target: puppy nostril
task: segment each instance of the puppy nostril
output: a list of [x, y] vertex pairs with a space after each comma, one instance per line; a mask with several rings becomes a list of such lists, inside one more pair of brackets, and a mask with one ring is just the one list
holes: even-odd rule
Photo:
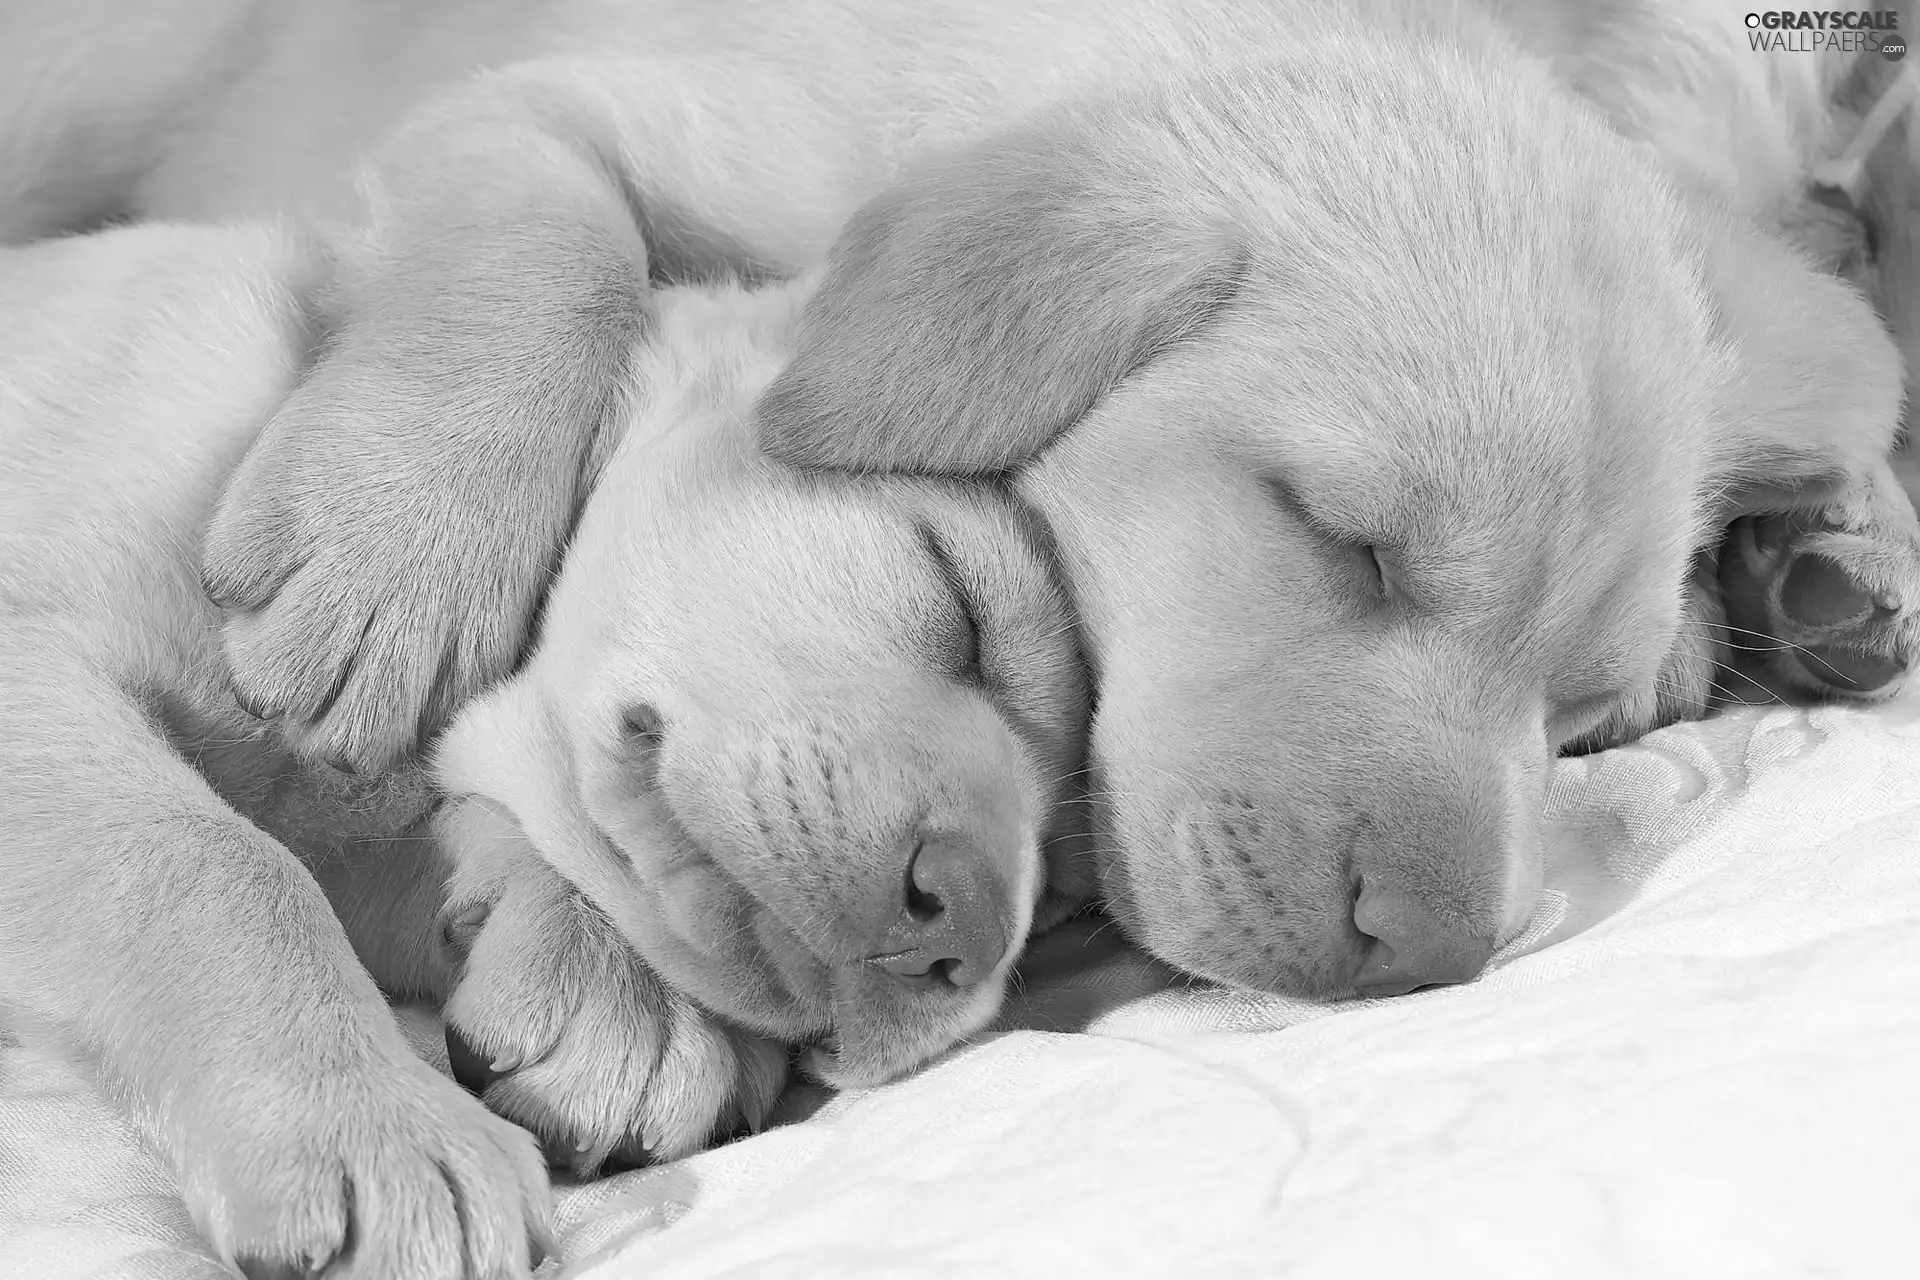
[[932, 859], [923, 859], [926, 849], [925, 841], [917, 841], [906, 868], [905, 901], [908, 914], [915, 923], [927, 924], [940, 916], [945, 912], [945, 903], [936, 889], [923, 882], [923, 877], [931, 882], [937, 874], [932, 868]]
[[1354, 926], [1370, 940], [1359, 960], [1354, 984], [1364, 995], [1379, 996], [1404, 994], [1423, 987], [1461, 983], [1476, 977], [1484, 968], [1493, 951], [1492, 939], [1475, 935], [1457, 922], [1445, 920], [1416, 896], [1363, 880], [1353, 911]]
[[1394, 966], [1396, 954], [1392, 946], [1384, 941], [1376, 938], [1371, 939], [1363, 954], [1360, 971], [1364, 974], [1370, 971], [1390, 971]]
[[891, 905], [888, 924], [867, 934], [877, 945], [864, 961], [913, 987], [969, 987], [986, 980], [1007, 955], [1011, 942], [1007, 888], [995, 872], [992, 858], [968, 840], [930, 835], [915, 842], [899, 897]]

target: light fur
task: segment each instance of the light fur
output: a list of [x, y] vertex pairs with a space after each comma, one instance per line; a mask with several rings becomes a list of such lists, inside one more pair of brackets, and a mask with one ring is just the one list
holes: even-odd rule
[[[871, 6], [497, 1], [484, 7], [282, 6], [255, 0], [178, 0], [125, 13], [123, 0], [10, 6], [0, 46], [20, 60], [0, 88], [0, 234], [17, 238], [117, 214], [212, 216], [297, 209], [321, 223], [344, 269], [326, 310], [334, 347], [284, 410], [225, 502], [210, 554], [209, 585], [238, 610], [228, 642], [249, 705], [279, 716], [307, 752], [370, 768], [393, 760], [512, 663], [601, 452], [595, 445], [638, 326], [645, 278], [727, 269], [780, 274], [817, 258], [849, 212], [888, 183], [907, 161], [1104, 82], [1291, 47], [1317, 28], [1358, 44], [1411, 31], [1515, 41], [1658, 157], [1668, 173], [1859, 283], [1909, 352], [1918, 340], [1920, 170], [1903, 120], [1870, 155], [1852, 212], [1808, 198], [1808, 182], [1840, 147], [1893, 66], [1870, 54], [1756, 52], [1734, 0], [1442, 0], [1227, 0], [1009, 5], [952, 0], [910, 12]], [[413, 496], [431, 488], [466, 495], [423, 528]], [[467, 516], [502, 508], [521, 513], [513, 522]]]
[[[297, 761], [234, 704], [223, 683], [217, 617], [198, 587], [198, 544], [223, 480], [288, 390], [307, 338], [300, 297], [311, 266], [298, 244], [268, 232], [154, 227], [0, 252], [0, 705], [0, 1008], [94, 1056], [177, 1162], [193, 1219], [225, 1259], [325, 1267], [356, 1241], [341, 1269], [363, 1275], [524, 1275], [530, 1234], [543, 1229], [548, 1187], [531, 1140], [439, 1076], [413, 1053], [297, 848], [314, 857], [410, 831], [428, 806], [425, 787], [361, 783]], [[387, 947], [385, 959], [423, 963], [425, 951]]]
[[[1802, 179], [1845, 123], [1830, 101], [1845, 58], [1753, 53], [1732, 0], [1488, 0], [1119, 0], [1051, 0], [1043, 5], [944, 0], [931, 6], [502, 0], [393, 7], [365, 0], [314, 7], [255, 0], [24, 0], [0, 17], [0, 237], [17, 239], [119, 215], [209, 217], [296, 212], [317, 222], [343, 269], [326, 309], [334, 346], [283, 411], [222, 509], [208, 580], [240, 612], [229, 644], [251, 705], [281, 714], [307, 752], [370, 768], [397, 758], [515, 660], [567, 528], [588, 490], [648, 273], [675, 279], [716, 269], [782, 274], [819, 259], [847, 216], [919, 155], [962, 142], [1076, 92], [1174, 67], [1283, 50], [1314, 30], [1345, 31], [1355, 47], [1405, 31], [1483, 29], [1488, 13], [1669, 165], [1754, 216], [1801, 223], [1842, 253], [1853, 228], [1805, 199]], [[1900, 137], [1878, 150], [1865, 203], [1887, 242], [1873, 292], [1910, 344], [1912, 170]], [[457, 488], [464, 496], [422, 527], [414, 495]], [[1353, 160], [1364, 163], [1373, 140], [1354, 138]], [[512, 522], [469, 514], [514, 509]]]
[[973, 849], [1012, 894], [1012, 937], [1024, 937], [1046, 892], [1050, 920], [1091, 888], [1075, 867], [1077, 807], [1067, 803], [1084, 749], [1085, 686], [1064, 598], [1012, 504], [983, 488], [910, 477], [803, 476], [758, 452], [747, 411], [780, 366], [806, 286], [662, 290], [652, 310], [653, 335], [635, 361], [633, 407], [547, 605], [541, 642], [523, 669], [465, 710], [436, 751], [437, 775], [450, 795], [478, 794], [506, 808], [541, 857], [581, 890], [668, 982], [736, 1022], [787, 1042], [830, 1041], [817, 1065], [837, 1083], [876, 1083], [914, 1066], [993, 1017], [1017, 947], [971, 988], [909, 991], [860, 961], [875, 948], [849, 922], [884, 917], [897, 898], [917, 831]]
[[[0, 1008], [24, 1027], [92, 1053], [178, 1162], [190, 1211], [223, 1257], [249, 1267], [310, 1266], [375, 1277], [523, 1275], [548, 1193], [532, 1141], [420, 1062], [403, 1039], [382, 994], [444, 998], [452, 1025], [497, 1059], [486, 1102], [537, 1131], [584, 1172], [617, 1150], [671, 1158], [767, 1115], [786, 1075], [788, 1043], [816, 1043], [818, 1069], [840, 1082], [875, 1083], [916, 1065], [989, 1021], [1043, 896], [1057, 917], [1077, 845], [1062, 801], [1083, 748], [1086, 689], [1062, 596], [1005, 497], [937, 479], [805, 477], [758, 456], [742, 411], [777, 366], [799, 295], [726, 286], [661, 292], [639, 382], [525, 672], [469, 710], [441, 756], [450, 803], [416, 771], [369, 778], [302, 761], [234, 699], [219, 646], [219, 614], [198, 586], [200, 543], [218, 493], [309, 357], [308, 302], [325, 268], [307, 243], [269, 228], [150, 225], [0, 252], [0, 826]], [[869, 961], [904, 901], [918, 839], [962, 847], [1006, 901], [1006, 946], [969, 982], [900, 984]]]
[[[304, 751], [373, 766], [392, 760], [511, 663], [571, 519], [610, 453], [649, 274], [786, 273], [823, 253], [855, 211], [764, 417], [784, 458], [850, 469], [1019, 470], [1018, 492], [1046, 515], [1070, 575], [1100, 680], [1093, 748], [1103, 887], [1132, 934], [1182, 967], [1240, 985], [1336, 993], [1392, 967], [1367, 890], [1421, 905], [1432, 927], [1482, 955], [1531, 905], [1541, 781], [1553, 750], [1703, 711], [1722, 642], [1713, 555], [1726, 522], [1767, 511], [1838, 520], [1910, 591], [1909, 511], [1889, 499], [1885, 458], [1899, 408], [1899, 362], [1868, 305], [1822, 270], [1848, 239], [1786, 186], [1826, 143], [1834, 90], [1799, 73], [1726, 74], [1774, 111], [1723, 149], [1706, 143], [1722, 104], [1687, 79], [1735, 47], [1717, 35], [1686, 45], [1677, 65], [1623, 52], [1670, 29], [1680, 6], [1131, 3], [892, 10], [837, 7], [514, 5], [390, 26], [384, 10], [198, 7], [219, 89], [80, 76], [3, 113], [16, 234], [102, 214], [324, 207], [336, 281], [321, 310], [330, 345], [242, 470], [214, 527], [209, 585], [242, 612], [227, 636], [246, 698], [287, 722]], [[102, 137], [98, 175], [68, 189], [44, 177], [77, 119]], [[646, 887], [572, 863], [591, 894], [642, 920]], [[1897, 234], [1867, 283], [1886, 306], [1908, 266]], [[1756, 597], [1777, 606], [1790, 559], [1764, 547]], [[1906, 179], [1877, 153], [1868, 211]], [[523, 682], [489, 705], [538, 728]], [[593, 806], [557, 785], [542, 793], [567, 822]], [[1911, 652], [1903, 598], [1886, 647]]]
[[[1101, 671], [1095, 747], [1112, 883], [1186, 884], [1132, 922], [1162, 954], [1229, 981], [1341, 991], [1381, 953], [1339, 901], [1372, 883], [1440, 910], [1446, 932], [1481, 950], [1524, 918], [1541, 762], [1561, 744], [1614, 741], [1706, 707], [1726, 642], [1717, 534], [1730, 520], [1767, 511], [1824, 513], [1886, 554], [1855, 567], [1895, 616], [1822, 636], [1906, 660], [1913, 628], [1896, 566], [1912, 537], [1884, 461], [1899, 405], [1899, 364], [1869, 306], [1828, 274], [1849, 233], [1812, 215], [1803, 182], [1846, 124], [1848, 64], [1799, 64], [1741, 49], [1739, 17], [1720, 0], [1620, 3], [1072, 3], [940, 6], [935, 12], [741, 5], [503, 5], [458, 26], [432, 5], [406, 26], [374, 7], [247, 11], [254, 47], [203, 26], [234, 78], [197, 96], [178, 131], [144, 146], [128, 208], [222, 211], [305, 201], [340, 214], [327, 236], [341, 270], [323, 316], [331, 346], [243, 466], [212, 529], [208, 582], [238, 612], [227, 637], [242, 693], [312, 753], [379, 765], [507, 666], [563, 530], [600, 463], [647, 276], [730, 266], [779, 274], [817, 255], [858, 208], [764, 416], [774, 450], [811, 466], [977, 473], [1021, 466], [1021, 490], [1054, 524]], [[1384, 546], [1386, 596], [1449, 603], [1440, 639], [1384, 643], [1377, 614], [1341, 612], [1339, 584], [1364, 587]], [[1776, 639], [1811, 640], [1777, 609], [1791, 555], [1747, 585]], [[1223, 861], [1278, 877], [1278, 890], [1218, 869]], [[1782, 657], [1807, 692], [1832, 684]]]
[[[1697, 577], [1726, 523], [1753, 503], [1816, 506], [1883, 469], [1899, 405], [1899, 363], [1860, 297], [1703, 193], [1674, 191], [1654, 162], [1487, 32], [1404, 43], [1390, 71], [1317, 50], [1059, 111], [1019, 133], [931, 165], [861, 212], [837, 245], [790, 362], [759, 407], [776, 452], [817, 465], [975, 471], [1020, 465], [1019, 491], [1049, 520], [1074, 587], [1099, 691], [1092, 757], [1101, 791], [1102, 887], [1132, 934], [1179, 967], [1238, 985], [1343, 992], [1370, 963], [1352, 903], [1371, 884], [1426, 904], [1490, 949], [1531, 911], [1545, 770], [1555, 751], [1598, 734], [1612, 740], [1705, 708], [1723, 635]], [[1351, 163], [1354, 137], [1367, 139], [1372, 164]]]

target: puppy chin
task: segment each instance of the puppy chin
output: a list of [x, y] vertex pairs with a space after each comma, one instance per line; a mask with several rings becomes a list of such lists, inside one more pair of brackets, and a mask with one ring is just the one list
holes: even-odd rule
[[933, 990], [904, 987], [883, 972], [863, 966], [847, 966], [834, 983], [835, 1033], [806, 1052], [801, 1066], [812, 1077], [836, 1090], [877, 1087], [914, 1071], [987, 1026], [1000, 1011], [1016, 953], [1012, 953], [987, 979], [969, 988]]

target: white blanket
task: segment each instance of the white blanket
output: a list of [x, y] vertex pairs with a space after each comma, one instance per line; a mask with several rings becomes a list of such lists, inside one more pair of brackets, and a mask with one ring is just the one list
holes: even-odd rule
[[[693, 1159], [564, 1193], [564, 1257], [542, 1274], [568, 1277], [1229, 1275], [1358, 1278], [1904, 1276], [1920, 1268], [1920, 695], [1879, 710], [1750, 710], [1658, 733], [1637, 746], [1557, 766], [1547, 900], [1529, 933], [1471, 986], [1330, 1009], [1180, 986], [1106, 935], [1067, 932], [1041, 947], [1010, 1025], [908, 1082], [828, 1101], [809, 1118]], [[76, 1070], [15, 1048], [0, 1055], [0, 1278], [209, 1277], [224, 1274], [194, 1239], [163, 1172]]]

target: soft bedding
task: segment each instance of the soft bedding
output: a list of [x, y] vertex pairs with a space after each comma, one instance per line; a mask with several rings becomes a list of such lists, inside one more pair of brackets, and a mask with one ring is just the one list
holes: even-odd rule
[[[1662, 731], [1629, 748], [1560, 763], [1552, 786], [1548, 894], [1531, 930], [1473, 985], [1333, 1008], [1185, 987], [1099, 929], [1071, 928], [1040, 945], [1004, 1033], [981, 1038], [912, 1080], [862, 1095], [788, 1100], [793, 1122], [693, 1159], [562, 1193], [564, 1261], [541, 1273], [571, 1277], [1129, 1275], [1406, 1277], [1912, 1276], [1920, 1199], [1920, 694], [1876, 710], [1756, 708]], [[162, 1169], [76, 1066], [12, 1045], [0, 1050], [0, 1278], [50, 1279], [224, 1276], [194, 1235]]]

